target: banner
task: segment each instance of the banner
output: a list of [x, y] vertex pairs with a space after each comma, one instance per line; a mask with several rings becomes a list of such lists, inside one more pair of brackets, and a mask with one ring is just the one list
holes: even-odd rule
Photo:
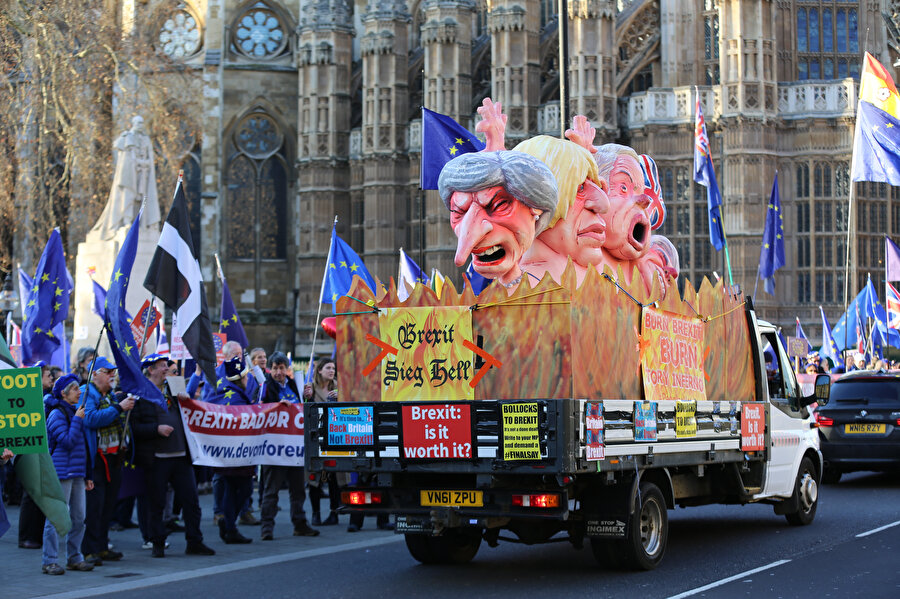
[[505, 403], [501, 405], [502, 415], [503, 449], [503, 461], [520, 460], [541, 460], [541, 452], [539, 430], [539, 405], [535, 402], [530, 403]]
[[642, 327], [640, 337], [640, 351], [642, 375], [646, 401], [675, 400], [689, 400], [698, 401], [706, 399], [705, 374], [703, 367], [704, 355], [702, 345], [704, 334], [703, 325], [698, 318], [690, 318], [654, 309], [646, 306], [642, 311]]
[[429, 307], [425, 308], [383, 308], [379, 314], [381, 338], [374, 341], [388, 354], [381, 363], [381, 401], [424, 400], [446, 401], [474, 399], [474, 381], [476, 376], [472, 346], [472, 316], [468, 307]]
[[256, 465], [304, 466], [304, 418], [302, 404], [272, 403], [247, 406], [227, 406], [192, 400], [180, 400], [180, 407], [188, 444], [195, 465], [222, 467], [232, 467]]
[[48, 453], [46, 427], [42, 394], [41, 368], [24, 368], [22, 369], [7, 369], [0, 371], [0, 453], [7, 447], [17, 454]]
[[444, 404], [443, 406], [421, 405], [402, 405], [402, 445], [403, 457], [407, 459], [472, 459], [472, 424], [470, 418], [470, 404]]
[[171, 335], [169, 358], [175, 361], [192, 359], [184, 344], [180, 331], [178, 329], [176, 316], [173, 312], [172, 317]]

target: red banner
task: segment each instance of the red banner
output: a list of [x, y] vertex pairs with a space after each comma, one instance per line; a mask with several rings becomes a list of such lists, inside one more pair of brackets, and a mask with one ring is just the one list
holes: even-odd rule
[[470, 413], [470, 404], [450, 404], [436, 405], [402, 405], [403, 455], [406, 459], [472, 459], [472, 439]]

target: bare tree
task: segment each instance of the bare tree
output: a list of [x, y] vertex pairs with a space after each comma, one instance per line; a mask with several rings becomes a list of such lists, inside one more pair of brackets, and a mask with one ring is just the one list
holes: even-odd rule
[[123, 32], [116, 9], [118, 2], [87, 0], [8, 0], [0, 10], [0, 107], [0, 221], [0, 278], [13, 267], [14, 260], [34, 264], [52, 228], [59, 227], [72, 262], [77, 245], [97, 219], [106, 201], [112, 179], [112, 141], [134, 114], [141, 114], [156, 145], [158, 184], [163, 201], [170, 197], [164, 190], [173, 189], [176, 171], [197, 134], [199, 102], [192, 102], [199, 79], [153, 49], [155, 15], [150, 8], [140, 21], [148, 26], [140, 32]]

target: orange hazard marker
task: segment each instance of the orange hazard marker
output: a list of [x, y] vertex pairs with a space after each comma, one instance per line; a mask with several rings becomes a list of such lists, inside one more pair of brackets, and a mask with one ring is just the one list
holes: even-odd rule
[[481, 357], [485, 362], [484, 364], [469, 383], [470, 387], [474, 388], [480, 380], [492, 366], [502, 367], [502, 363], [484, 350], [471, 342], [471, 341], [464, 339], [463, 342], [464, 347], [472, 351]]
[[381, 352], [363, 369], [362, 374], [367, 377], [381, 361], [389, 354], [398, 355], [398, 349], [368, 333], [366, 339], [381, 348]]

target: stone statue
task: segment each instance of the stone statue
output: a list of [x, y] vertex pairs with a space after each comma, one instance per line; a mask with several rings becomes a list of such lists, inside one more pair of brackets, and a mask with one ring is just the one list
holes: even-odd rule
[[131, 225], [142, 203], [146, 200], [141, 227], [155, 227], [160, 220], [160, 212], [157, 193], [153, 150], [151, 141], [144, 128], [144, 119], [138, 115], [132, 118], [132, 128], [120, 134], [113, 144], [116, 156], [115, 161], [115, 174], [107, 203], [98, 221], [91, 231], [98, 233], [102, 239], [112, 239], [119, 228]]

